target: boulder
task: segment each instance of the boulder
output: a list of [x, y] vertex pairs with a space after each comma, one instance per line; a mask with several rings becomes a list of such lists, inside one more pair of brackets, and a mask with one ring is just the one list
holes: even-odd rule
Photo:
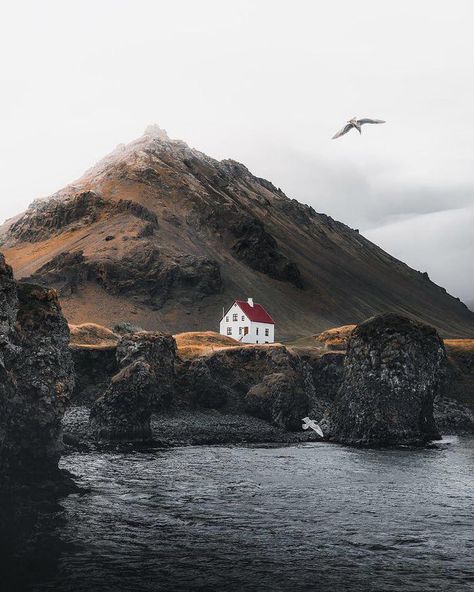
[[419, 445], [440, 437], [433, 418], [433, 400], [440, 390], [446, 370], [447, 359], [444, 344], [434, 328], [396, 314], [384, 314], [369, 319], [355, 328], [349, 340], [342, 384], [335, 402], [328, 412], [327, 416], [331, 437], [341, 443], [358, 446]]
[[105, 393], [96, 401], [91, 410], [90, 419], [92, 429], [98, 439], [103, 440], [145, 441], [151, 439], [150, 420], [153, 411], [165, 407], [170, 403], [174, 389], [175, 376], [176, 344], [172, 336], [154, 332], [141, 332], [133, 334], [125, 335], [117, 346], [116, 356], [119, 372], [113, 377]]
[[57, 472], [62, 443], [61, 438], [61, 419], [74, 384], [74, 373], [72, 359], [68, 348], [69, 329], [60, 307], [55, 291], [29, 284], [15, 284], [11, 270], [0, 253], [0, 478], [5, 482], [14, 483], [42, 477]]

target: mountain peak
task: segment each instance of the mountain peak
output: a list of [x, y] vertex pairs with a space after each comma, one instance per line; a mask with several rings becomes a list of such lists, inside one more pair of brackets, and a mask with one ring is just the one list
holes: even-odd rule
[[153, 138], [156, 138], [161, 140], [165, 140], [165, 141], [170, 139], [165, 129], [163, 129], [157, 124], [151, 124], [146, 127], [144, 134], [145, 136], [149, 136]]

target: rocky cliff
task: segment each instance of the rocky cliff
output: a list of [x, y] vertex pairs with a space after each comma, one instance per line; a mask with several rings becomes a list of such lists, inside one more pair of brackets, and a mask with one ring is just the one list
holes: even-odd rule
[[440, 436], [433, 417], [433, 401], [440, 394], [447, 369], [447, 358], [443, 342], [433, 328], [395, 314], [387, 314], [371, 318], [354, 329], [349, 339], [341, 386], [336, 399], [327, 414], [331, 436], [339, 442], [359, 446], [411, 445], [423, 444]]
[[270, 182], [255, 176], [243, 165], [231, 160], [217, 161], [152, 127], [140, 139], [118, 148], [78, 180], [47, 199], [36, 200], [26, 212], [1, 228], [5, 253], [17, 276], [58, 289], [65, 314], [71, 323], [95, 322], [109, 327], [119, 321], [131, 321], [146, 329], [170, 332], [216, 329], [222, 308], [236, 298], [251, 296], [266, 306], [277, 322], [277, 339], [292, 338], [315, 333], [332, 326], [360, 322], [371, 315], [389, 311], [398, 312], [434, 325], [445, 335], [462, 337], [474, 334], [474, 314], [425, 275], [399, 262], [350, 228], [290, 198]]
[[61, 312], [56, 293], [52, 290], [29, 284], [15, 284], [11, 269], [0, 254], [0, 478], [3, 484], [48, 476], [56, 471], [61, 449], [61, 419], [74, 383], [74, 374], [71, 356], [68, 346], [69, 334], [67, 323]]

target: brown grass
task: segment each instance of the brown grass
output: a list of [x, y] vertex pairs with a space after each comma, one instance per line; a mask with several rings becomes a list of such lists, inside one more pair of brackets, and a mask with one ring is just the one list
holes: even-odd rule
[[335, 350], [340, 351], [346, 349], [348, 339], [355, 326], [357, 325], [351, 324], [329, 329], [321, 333], [297, 340], [289, 344], [296, 350], [301, 349], [307, 350], [312, 349], [320, 351]]
[[314, 339], [319, 342], [324, 343], [327, 349], [346, 349], [349, 337], [356, 325], [352, 324], [329, 329], [319, 334], [314, 336]]
[[70, 333], [70, 343], [73, 347], [85, 349], [105, 349], [115, 347], [120, 339], [120, 337], [107, 328], [93, 323], [87, 323], [79, 325], [69, 325]]
[[474, 353], [474, 339], [444, 339], [444, 343], [447, 349], [459, 352], [466, 352], [466, 353], [470, 352]]
[[177, 344], [179, 355], [183, 358], [188, 359], [192, 359], [218, 350], [242, 346], [241, 343], [230, 337], [224, 336], [212, 331], [204, 332], [187, 332], [174, 335]]

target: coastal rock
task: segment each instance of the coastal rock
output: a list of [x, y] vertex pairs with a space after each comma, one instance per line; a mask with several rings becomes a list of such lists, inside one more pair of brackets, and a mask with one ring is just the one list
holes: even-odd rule
[[446, 434], [463, 434], [474, 433], [474, 412], [471, 408], [457, 400], [439, 395], [434, 402], [434, 416], [437, 426], [441, 433]]
[[88, 323], [80, 325], [70, 325], [70, 348], [74, 363], [76, 378], [74, 390], [71, 399], [72, 404], [91, 404], [104, 393], [109, 384], [111, 379], [119, 370], [116, 358], [116, 351], [120, 336], [107, 328], [93, 323]]
[[0, 347], [0, 475], [5, 483], [25, 481], [46, 476], [59, 471], [57, 466], [61, 450], [61, 419], [74, 384], [74, 375], [72, 359], [68, 348], [69, 330], [60, 308], [56, 292], [29, 284], [15, 284], [11, 270], [0, 254], [0, 316], [1, 320]]
[[98, 439], [103, 440], [144, 441], [151, 439], [150, 419], [153, 411], [168, 406], [174, 389], [175, 375], [176, 345], [173, 337], [161, 333], [141, 332], [124, 336], [117, 347], [116, 356], [120, 370], [112, 379], [110, 384], [103, 396], [96, 401], [91, 410], [90, 419], [92, 429]]
[[109, 384], [111, 379], [119, 370], [115, 353], [116, 347], [114, 346], [99, 348], [83, 348], [71, 346], [71, 352], [74, 364], [76, 377], [76, 384], [71, 398], [74, 403], [81, 403], [88, 404], [92, 403], [103, 394]]
[[8, 342], [8, 337], [15, 320], [18, 308], [18, 296], [16, 283], [13, 278], [13, 273], [11, 267], [6, 264], [4, 256], [0, 252], [0, 340], [0, 345], [6, 345]]
[[338, 394], [342, 382], [344, 365], [345, 353], [339, 351], [335, 352], [331, 351], [323, 354], [306, 352], [302, 352], [299, 354], [303, 361], [309, 366], [314, 387], [315, 395], [312, 399], [312, 404], [309, 411], [309, 416], [316, 421], [319, 422], [330, 407]]
[[214, 408], [233, 413], [248, 413], [267, 420], [280, 427], [284, 426], [290, 429], [300, 429], [302, 417], [307, 414], [315, 396], [315, 391], [309, 366], [283, 345], [270, 346], [232, 347], [209, 353], [191, 362], [180, 364], [178, 374], [180, 398], [182, 406]]
[[306, 415], [309, 405], [308, 397], [303, 384], [299, 381], [295, 384], [285, 373], [273, 373], [264, 377], [262, 382], [250, 388], [245, 398], [246, 410], [250, 414], [270, 422], [274, 425], [291, 431], [295, 431], [301, 428], [302, 418]]
[[440, 437], [433, 418], [433, 400], [440, 390], [446, 370], [447, 359], [444, 345], [435, 329], [397, 314], [384, 314], [372, 318], [357, 326], [350, 336], [344, 367], [343, 381], [335, 403], [328, 412], [327, 417], [332, 438], [342, 443], [358, 446], [417, 445]]
[[210, 369], [204, 360], [198, 359], [191, 361], [181, 362], [178, 368], [179, 386], [177, 394], [176, 403], [180, 407], [196, 409], [205, 408], [221, 409], [226, 405], [229, 393], [228, 389], [212, 376]]

